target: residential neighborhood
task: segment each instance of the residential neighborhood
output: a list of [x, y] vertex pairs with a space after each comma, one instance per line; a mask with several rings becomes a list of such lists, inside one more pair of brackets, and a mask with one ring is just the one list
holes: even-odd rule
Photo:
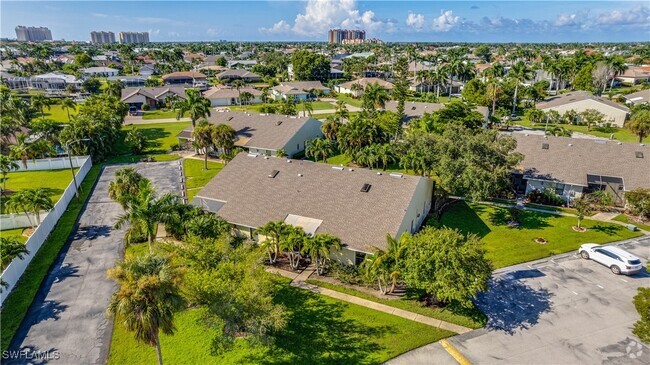
[[640, 1], [525, 2], [501, 1], [432, 2], [309, 0], [301, 2], [20, 2], [2, 1], [0, 35], [0, 362], [10, 364], [389, 364], [393, 365], [456, 364], [650, 364], [650, 54], [648, 4]]

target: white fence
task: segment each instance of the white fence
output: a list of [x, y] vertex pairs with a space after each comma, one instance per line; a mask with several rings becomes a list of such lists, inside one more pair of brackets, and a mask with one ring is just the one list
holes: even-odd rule
[[[8, 295], [15, 286], [34, 256], [46, 240], [62, 215], [66, 210], [70, 202], [75, 196], [75, 189], [74, 182], [71, 181], [61, 197], [54, 207], [42, 221], [26, 242], [26, 246], [29, 252], [23, 259], [14, 259], [2, 273], [1, 279], [7, 283], [8, 287], [2, 289], [2, 293], [0, 293], [0, 304], [2, 304]], [[81, 183], [92, 166], [92, 162], [90, 156], [84, 156], [77, 158], [73, 158], [73, 167], [76, 163], [81, 163], [80, 168], [76, 174], [76, 178], [79, 184]], [[34, 165], [38, 166], [39, 160]], [[45, 166], [42, 162], [40, 166]], [[70, 167], [68, 162], [67, 167]]]
[[[9, 214], [4, 214], [0, 215], [0, 229], [5, 230], [30, 227], [37, 222], [37, 218], [33, 213], [28, 216], [24, 213], [11, 213]], [[47, 211], [40, 211], [40, 217], [42, 221], [45, 217], [50, 213]]]
[[[15, 171], [27, 171], [50, 170], [70, 168], [70, 162], [68, 157], [61, 157], [57, 158], [53, 158], [32, 160], [28, 160], [26, 168], [21, 161], [17, 161], [19, 168]], [[87, 156], [72, 156], [72, 167], [76, 168], [81, 166], [85, 163], [88, 158]]]

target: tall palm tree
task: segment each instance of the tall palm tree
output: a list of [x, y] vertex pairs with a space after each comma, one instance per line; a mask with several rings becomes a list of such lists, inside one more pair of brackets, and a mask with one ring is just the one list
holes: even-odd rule
[[339, 238], [327, 233], [325, 234], [318, 234], [308, 239], [305, 246], [304, 253], [310, 256], [316, 265], [318, 275], [324, 275], [330, 253], [334, 249], [341, 250], [341, 242]]
[[639, 139], [639, 143], [642, 143], [644, 138], [650, 134], [650, 110], [644, 109], [634, 110], [631, 119], [627, 126]]
[[265, 247], [269, 255], [269, 260], [270, 264], [274, 264], [276, 262], [279, 251], [279, 244], [282, 237], [288, 229], [288, 225], [282, 221], [272, 221], [259, 228], [255, 232], [255, 234], [264, 236], [264, 239], [259, 241], [260, 246]]
[[250, 101], [254, 99], [254, 95], [251, 93], [246, 91], [242, 93], [241, 92], [239, 96], [241, 101], [244, 105], [249, 104]]
[[173, 208], [178, 202], [178, 196], [168, 193], [160, 197], [156, 197], [154, 188], [151, 185], [149, 180], [145, 179], [140, 181], [138, 194], [134, 196], [129, 196], [126, 200], [125, 209], [125, 213], [118, 217], [114, 226], [117, 230], [130, 223], [131, 225], [125, 237], [128, 241], [135, 234], [142, 231], [146, 234], [150, 252], [153, 250], [152, 244], [157, 225], [161, 223], [173, 222], [177, 218], [177, 214]]
[[329, 116], [321, 126], [321, 130], [325, 137], [326, 138], [331, 141], [335, 141], [337, 138], [338, 131], [341, 125], [340, 121], [333, 117]]
[[[388, 234], [386, 238], [388, 246], [387, 251], [374, 247], [375, 252], [362, 264], [363, 269], [368, 277], [374, 280], [377, 280], [379, 289], [382, 294], [392, 293], [395, 288], [401, 272], [400, 271], [399, 262], [407, 245], [408, 235], [404, 234], [399, 238], [394, 238]], [[387, 288], [389, 279], [392, 283], [391, 288]]]
[[210, 109], [211, 105], [210, 100], [206, 98], [196, 89], [188, 89], [186, 92], [186, 98], [183, 102], [178, 102], [178, 108], [176, 118], [179, 119], [184, 117], [187, 112], [192, 122], [192, 126], [195, 127], [198, 120], [202, 118], [206, 118], [211, 115]]
[[311, 101], [304, 101], [303, 104], [303, 115], [305, 116], [310, 115], [308, 116], [312, 116], [313, 110], [313, 105]]
[[226, 124], [220, 124], [215, 126], [211, 133], [213, 133], [212, 137], [215, 147], [222, 150], [222, 152], [227, 153], [234, 148], [234, 144], [237, 138], [236, 131], [230, 126]]
[[349, 116], [349, 111], [346, 104], [344, 100], [337, 100], [335, 110], [335, 116], [339, 121], [344, 118], [347, 119]]
[[6, 199], [5, 205], [8, 211], [16, 213], [23, 212], [27, 218], [30, 226], [35, 229], [35, 226], [30, 217], [28, 212], [29, 208], [29, 202], [26, 195], [25, 195], [22, 190], [11, 195], [7, 201]]
[[213, 137], [215, 129], [215, 127], [213, 124], [205, 123], [206, 124], [200, 123], [195, 127], [192, 133], [192, 136], [194, 140], [194, 146], [199, 150], [199, 154], [203, 150], [204, 158], [204, 170], [208, 170], [207, 162], [208, 154], [210, 147], [214, 146], [214, 141]]
[[3, 183], [2, 192], [6, 191], [6, 186], [7, 174], [12, 171], [19, 169], [19, 165], [13, 160], [8, 156], [4, 155], [0, 155], [0, 172], [2, 175]]
[[238, 93], [238, 98], [240, 106], [241, 104], [241, 88], [245, 87], [245, 84], [243, 80], [237, 79], [232, 82], [231, 86], [235, 88], [236, 89]]
[[613, 88], [614, 80], [615, 82], [616, 77], [624, 73], [629, 67], [625, 64], [625, 60], [620, 56], [614, 56], [616, 57], [608, 58], [607, 62], [610, 68], [614, 73], [611, 80], [610, 87], [610, 93]]
[[116, 281], [119, 286], [118, 291], [114, 293], [107, 309], [107, 314], [117, 319], [128, 331], [133, 333], [136, 340], [155, 347], [159, 365], [163, 364], [159, 335], [160, 332], [169, 335], [173, 335], [176, 329], [173, 322], [174, 312], [182, 308], [183, 300], [179, 290], [180, 282], [180, 276], [167, 258], [150, 255], [142, 257], [128, 257], [123, 261], [118, 262], [115, 268], [108, 270], [108, 276]]
[[38, 110], [41, 114], [42, 118], [45, 118], [44, 111], [46, 107], [49, 111], [51, 108], [50, 103], [50, 99], [44, 95], [42, 94], [36, 94], [32, 96], [31, 101], [32, 107]]
[[304, 250], [308, 238], [303, 229], [299, 227], [288, 226], [285, 234], [281, 236], [279, 244], [280, 250], [286, 250], [289, 258], [289, 263], [292, 270], [297, 270], [300, 264], [301, 254]]
[[533, 76], [533, 72], [523, 61], [519, 61], [512, 66], [509, 72], [509, 76], [515, 81], [515, 90], [513, 100], [512, 114], [515, 114], [516, 110], [518, 89], [520, 84], [528, 80], [531, 80]]
[[24, 256], [29, 254], [29, 252], [24, 244], [13, 237], [0, 237], [0, 265], [3, 270], [9, 265], [14, 258], [22, 259]]
[[18, 159], [22, 161], [24, 167], [27, 168], [27, 160], [35, 158], [35, 153], [33, 149], [31, 144], [27, 143], [27, 135], [23, 134], [16, 136], [16, 143], [10, 147], [10, 151], [9, 156], [14, 159]]
[[486, 94], [487, 100], [491, 102], [492, 106], [490, 113], [490, 115], [494, 115], [496, 111], [496, 102], [500, 97], [503, 91], [500, 84], [495, 81], [491, 81], [493, 82], [488, 83], [486, 89]]
[[318, 161], [320, 156], [322, 158], [322, 162], [326, 163], [328, 157], [334, 153], [334, 146], [332, 142], [328, 139], [320, 138], [314, 138], [308, 142], [307, 148], [305, 150], [305, 154], [307, 157], [311, 157]]
[[366, 86], [364, 93], [362, 97], [363, 101], [363, 106], [364, 110], [369, 111], [373, 111], [377, 108], [385, 108], [385, 102], [389, 100], [388, 92], [381, 86], [377, 83], [373, 83]]
[[138, 195], [140, 183], [144, 178], [132, 167], [124, 167], [119, 169], [115, 173], [115, 178], [109, 183], [108, 190], [108, 194], [111, 199], [121, 204], [123, 208], [126, 208], [126, 204], [128, 197]]
[[71, 121], [70, 112], [71, 109], [75, 111], [76, 111], [77, 107], [76, 103], [70, 98], [64, 98], [61, 102], [60, 106], [61, 104], [62, 109], [66, 110], [69, 123]]
[[40, 213], [43, 210], [50, 210], [54, 208], [54, 204], [51, 198], [51, 193], [50, 189], [44, 188], [34, 188], [20, 191], [19, 194], [23, 195], [27, 210], [28, 210], [34, 213], [37, 219], [37, 225], [41, 224]]

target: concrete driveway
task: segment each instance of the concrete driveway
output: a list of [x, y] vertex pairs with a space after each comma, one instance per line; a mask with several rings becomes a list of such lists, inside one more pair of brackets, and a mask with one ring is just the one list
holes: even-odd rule
[[[593, 261], [584, 260], [572, 253], [503, 269], [495, 273], [489, 292], [479, 298], [477, 304], [490, 319], [486, 328], [450, 338], [449, 342], [473, 364], [650, 364], [650, 348], [642, 344], [631, 332], [633, 323], [639, 318], [631, 300], [640, 286], [650, 286], [650, 275], [644, 272], [633, 276], [617, 276], [612, 274], [609, 269]], [[387, 364], [457, 364], [438, 342], [416, 349], [392, 360]], [[650, 235], [639, 238], [620, 242], [619, 246], [642, 258], [646, 265], [650, 254]]]
[[[81, 216], [77, 230], [72, 234], [71, 241], [63, 249], [41, 286], [11, 345], [12, 360], [2, 361], [7, 364], [44, 363], [69, 364], [104, 364], [107, 360], [112, 331], [112, 321], [106, 318], [105, 311], [112, 294], [116, 289], [114, 282], [108, 279], [106, 273], [123, 254], [123, 230], [112, 229], [117, 216], [123, 212], [122, 208], [108, 197], [107, 188], [115, 173], [121, 166], [111, 166], [105, 168]], [[158, 163], [141, 163], [133, 165], [142, 175], [150, 179], [161, 194], [167, 192], [180, 193], [180, 178], [179, 161]]]

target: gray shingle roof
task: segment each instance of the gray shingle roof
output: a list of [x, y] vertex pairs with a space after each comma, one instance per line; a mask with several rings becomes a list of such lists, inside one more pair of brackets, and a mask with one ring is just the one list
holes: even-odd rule
[[624, 111], [629, 112], [629, 108], [610, 100], [599, 97], [585, 91], [575, 91], [552, 97], [542, 102], [536, 104], [536, 109], [545, 109], [570, 104], [576, 102], [590, 99], [610, 106]]
[[[405, 102], [404, 111], [407, 119], [414, 118], [418, 118], [422, 117], [426, 113], [431, 113], [439, 110], [444, 108], [446, 104], [440, 103], [416, 102], [407, 101], [409, 102]], [[387, 101], [385, 104], [385, 109], [393, 112], [397, 112], [397, 101]], [[486, 119], [488, 114], [488, 107], [478, 106], [473, 109], [482, 114]]]
[[[266, 159], [262, 156], [251, 157], [242, 152], [233, 160], [197, 194], [197, 199], [208, 198], [226, 202], [217, 213], [229, 222], [250, 227], [260, 227], [270, 221], [284, 220], [289, 213], [322, 221], [315, 233], [329, 233], [338, 237], [352, 249], [365, 252], [372, 252], [372, 246], [384, 247], [386, 234], [396, 235], [404, 218], [405, 211], [413, 198], [418, 184], [425, 178], [413, 176], [394, 177], [366, 169], [334, 169], [332, 165], [294, 159], [290, 164], [287, 159], [270, 157]], [[364, 184], [372, 184], [369, 192], [360, 192]], [[280, 171], [274, 179], [268, 176], [273, 170]]]
[[[292, 137], [307, 123], [322, 123], [315, 119], [307, 117], [291, 117], [283, 115], [269, 114], [254, 114], [242, 112], [223, 111], [213, 112], [207, 121], [214, 124], [226, 124], [231, 126], [236, 132], [240, 140], [236, 142], [236, 145], [244, 147], [278, 150], [284, 148]], [[186, 131], [191, 131], [193, 127], [189, 127]]]
[[[587, 186], [587, 174], [592, 174], [619, 177], [623, 177], [626, 191], [639, 187], [650, 187], [650, 147], [632, 143], [623, 143], [612, 141], [549, 136], [545, 138], [540, 135], [527, 135], [523, 133], [511, 133], [517, 141], [517, 151], [523, 153], [525, 157], [521, 164], [527, 176], [545, 180], [549, 180]], [[636, 158], [636, 152], [643, 152], [643, 158]], [[543, 143], [548, 143], [548, 149], [541, 148]]]
[[650, 103], [650, 89], [646, 89], [637, 92], [625, 95], [625, 99], [632, 103], [637, 104]]

